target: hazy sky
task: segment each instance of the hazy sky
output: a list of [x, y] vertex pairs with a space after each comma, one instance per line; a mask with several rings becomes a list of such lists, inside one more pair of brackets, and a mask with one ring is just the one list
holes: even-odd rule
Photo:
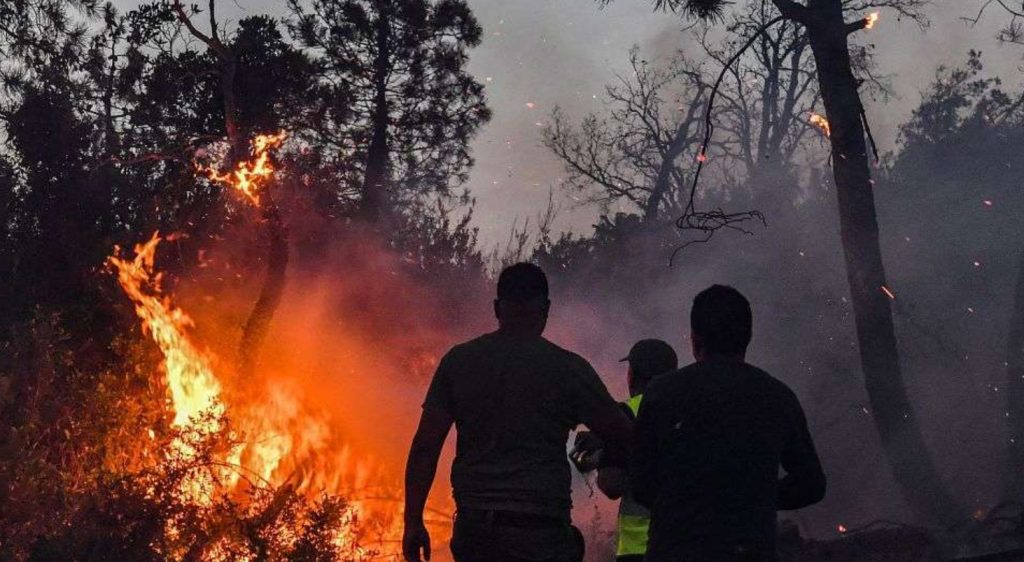
[[[477, 199], [475, 222], [480, 228], [482, 244], [489, 247], [507, 239], [513, 220], [531, 219], [546, 206], [549, 188], [562, 176], [561, 164], [540, 145], [540, 130], [554, 105], [560, 105], [576, 116], [600, 109], [604, 85], [615, 81], [615, 73], [624, 71], [630, 46], [636, 44], [650, 61], [669, 56], [686, 45], [681, 21], [669, 14], [653, 13], [647, 0], [618, 0], [602, 10], [594, 0], [468, 0], [485, 31], [483, 44], [471, 53], [470, 70], [485, 82], [494, 117], [473, 143], [476, 165], [468, 183]], [[892, 76], [895, 97], [887, 102], [868, 103], [867, 111], [882, 151], [892, 149], [898, 124], [906, 118], [939, 65], [962, 63], [969, 48], [982, 49], [988, 70], [1003, 77], [1010, 88], [1020, 87], [1023, 49], [1001, 46], [993, 39], [1002, 15], [994, 10], [974, 29], [960, 18], [974, 14], [983, 0], [935, 0], [928, 10], [931, 27], [923, 31], [914, 23], [898, 21], [893, 13], [882, 10], [882, 21], [865, 39], [877, 44], [878, 72]], [[268, 0], [221, 0], [218, 13], [230, 19], [256, 13], [284, 14], [283, 2]], [[576, 207], [564, 194], [555, 193], [563, 208], [555, 227], [585, 230], [595, 221], [596, 209]], [[123, 9], [139, 4], [133, 0], [116, 0]]]

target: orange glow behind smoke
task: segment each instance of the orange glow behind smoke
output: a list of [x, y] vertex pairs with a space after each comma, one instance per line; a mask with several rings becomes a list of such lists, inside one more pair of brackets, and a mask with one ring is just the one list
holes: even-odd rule
[[820, 130], [821, 130], [824, 135], [829, 138], [831, 137], [831, 127], [827, 118], [817, 113], [811, 112], [809, 118], [809, 122]]
[[[255, 283], [245, 276], [226, 275], [216, 267], [204, 268], [199, 282], [188, 288], [204, 303], [189, 307], [202, 312], [204, 329], [198, 331], [194, 320], [162, 290], [162, 274], [155, 269], [156, 252], [161, 239], [156, 232], [148, 242], [135, 246], [135, 256], [122, 257], [118, 247], [108, 261], [126, 295], [132, 301], [145, 333], [156, 343], [163, 356], [161, 367], [176, 428], [192, 430], [209, 437], [225, 429], [222, 420], [229, 420], [234, 448], [216, 461], [226, 467], [187, 482], [182, 498], [207, 506], [212, 493], [230, 494], [248, 485], [289, 486], [313, 498], [323, 491], [341, 496], [349, 505], [358, 528], [347, 529], [339, 539], [361, 554], [397, 555], [401, 529], [401, 486], [399, 478], [383, 466], [400, 466], [406, 445], [394, 437], [410, 435], [422, 389], [418, 387], [399, 389], [409, 397], [381, 387], [381, 376], [411, 368], [415, 371], [432, 372], [437, 360], [434, 351], [411, 352], [415, 365], [397, 365], [380, 349], [382, 324], [393, 341], [400, 337], [436, 344], [437, 337], [396, 325], [387, 316], [345, 319], [314, 319], [328, 309], [309, 283], [286, 292], [274, 337], [267, 341], [256, 380], [237, 380], [232, 370], [217, 360], [216, 352], [198, 347], [196, 341], [209, 341], [220, 347], [220, 355], [232, 351], [241, 317], [253, 306], [246, 294]], [[252, 143], [252, 160], [240, 162], [234, 171], [221, 175], [213, 166], [196, 166], [212, 180], [227, 183], [256, 206], [274, 173], [268, 152], [283, 143], [285, 133], [258, 136]], [[366, 253], [383, 262], [373, 267], [393, 272], [382, 284], [380, 275], [367, 274], [365, 286], [388, 295], [357, 295], [361, 304], [368, 299], [395, 302], [395, 294], [416, 295], [416, 290], [401, 285], [387, 256], [375, 249]], [[439, 544], [445, 537], [452, 508], [449, 496], [428, 506], [428, 521]], [[347, 389], [327, 389], [324, 376], [354, 376]], [[197, 454], [183, 442], [174, 442], [167, 454], [188, 460]], [[322, 291], [334, 295], [345, 288], [334, 275]], [[355, 537], [359, 532], [372, 537], [367, 551]], [[227, 277], [238, 285], [215, 287]], [[382, 411], [397, 418], [395, 422], [383, 421]], [[352, 275], [352, 261], [346, 261], [346, 275]], [[402, 351], [420, 349], [412, 344]]]
[[226, 184], [236, 189], [258, 207], [260, 203], [260, 194], [263, 185], [273, 174], [275, 170], [269, 158], [271, 150], [277, 148], [283, 143], [287, 136], [286, 132], [282, 131], [275, 134], [265, 134], [257, 135], [252, 143], [252, 159], [238, 162], [234, 170], [223, 174], [214, 166], [197, 165], [198, 171], [205, 173], [210, 180]]

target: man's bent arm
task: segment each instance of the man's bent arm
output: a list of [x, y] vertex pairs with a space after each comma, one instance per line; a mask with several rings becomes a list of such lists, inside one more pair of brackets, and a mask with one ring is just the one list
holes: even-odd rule
[[436, 473], [437, 465], [444, 442], [454, 421], [450, 413], [440, 408], [426, 407], [423, 411], [418, 428], [413, 440], [408, 457], [405, 478], [405, 524], [422, 524], [425, 504]]
[[778, 509], [783, 510], [798, 509], [819, 502], [825, 495], [826, 479], [813, 443], [802, 408], [794, 397], [794, 403], [796, 410], [796, 427], [783, 452], [781, 459], [782, 468], [786, 471], [786, 475], [779, 481], [778, 492]]

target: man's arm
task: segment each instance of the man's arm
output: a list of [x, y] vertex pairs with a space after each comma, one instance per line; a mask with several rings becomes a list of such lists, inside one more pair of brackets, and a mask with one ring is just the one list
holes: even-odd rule
[[405, 526], [403, 536], [403, 552], [405, 559], [411, 562], [419, 562], [421, 551], [424, 559], [430, 560], [431, 556], [430, 541], [423, 520], [423, 513], [428, 495], [434, 479], [440, 454], [445, 440], [454, 421], [452, 415], [446, 410], [429, 406], [424, 409], [409, 452], [405, 477]]
[[792, 510], [808, 506], [818, 502], [824, 497], [826, 488], [826, 479], [812, 440], [804, 413], [797, 399], [793, 395], [792, 402], [795, 412], [795, 426], [782, 454], [781, 465], [787, 474], [779, 481], [778, 492], [778, 510]]
[[648, 388], [644, 400], [640, 406], [634, 428], [634, 439], [632, 455], [632, 461], [630, 465], [629, 481], [634, 497], [638, 503], [650, 509], [658, 495], [657, 463], [656, 402], [655, 397], [657, 393]]
[[579, 411], [580, 419], [605, 445], [602, 466], [627, 466], [632, 444], [632, 421], [610, 394], [598, 375], [588, 363], [580, 358], [578, 368], [582, 383], [577, 389], [581, 407]]

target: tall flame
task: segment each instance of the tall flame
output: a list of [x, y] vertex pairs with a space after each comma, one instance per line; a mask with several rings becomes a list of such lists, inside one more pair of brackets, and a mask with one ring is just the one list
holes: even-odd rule
[[827, 118], [817, 113], [811, 112], [809, 118], [810, 123], [820, 129], [823, 134], [827, 137], [831, 137], [831, 127]]
[[[335, 419], [313, 405], [315, 401], [298, 386], [288, 384], [289, 378], [267, 374], [262, 392], [248, 380], [245, 393], [234, 393], [229, 373], [218, 372], [216, 357], [198, 346], [192, 335], [194, 321], [163, 292], [161, 273], [155, 268], [155, 255], [162, 236], [155, 232], [148, 241], [135, 246], [135, 256], [122, 257], [120, 247], [106, 261], [134, 306], [145, 333], [157, 344], [164, 358], [161, 365], [173, 414], [174, 427], [196, 431], [200, 436], [217, 434], [225, 430], [222, 420], [230, 416], [233, 449], [223, 453], [209, 473], [187, 478], [180, 493], [188, 501], [207, 505], [212, 492], [231, 492], [247, 482], [290, 486], [300, 493], [315, 494], [324, 491], [344, 496], [354, 520], [371, 526], [384, 554], [399, 556], [392, 551], [400, 536], [400, 483], [364, 454], [357, 454], [334, 430]], [[221, 173], [213, 166], [196, 165], [211, 180], [230, 184], [256, 206], [274, 170], [268, 152], [285, 141], [284, 132], [254, 138], [251, 160], [239, 162], [231, 173]], [[197, 455], [192, 445], [181, 439], [172, 443], [167, 455], [188, 460]], [[364, 554], [352, 527], [343, 530], [335, 539]], [[446, 503], [443, 512], [451, 507]]]
[[210, 180], [225, 184], [239, 191], [255, 205], [260, 206], [260, 194], [267, 179], [271, 177], [275, 170], [270, 159], [270, 151], [278, 147], [283, 143], [287, 136], [286, 131], [281, 131], [275, 134], [260, 134], [253, 139], [251, 148], [252, 158], [248, 160], [238, 162], [234, 170], [224, 173], [220, 172], [216, 166], [210, 165], [197, 165], [198, 170], [205, 173]]
[[[118, 257], [119, 248], [115, 248], [115, 255], [108, 257], [108, 263], [116, 270], [119, 284], [135, 305], [136, 313], [142, 321], [143, 330], [148, 333], [164, 355], [164, 370], [175, 413], [173, 424], [177, 427], [185, 427], [198, 422], [204, 413], [223, 414], [223, 405], [220, 401], [221, 386], [211, 367], [211, 358], [197, 348], [186, 332], [194, 325], [192, 319], [182, 310], [172, 305], [169, 298], [162, 294], [162, 274], [154, 271], [155, 252], [161, 239], [157, 231], [149, 241], [135, 246], [135, 257], [130, 259]], [[209, 427], [210, 432], [217, 431], [217, 427]]]

